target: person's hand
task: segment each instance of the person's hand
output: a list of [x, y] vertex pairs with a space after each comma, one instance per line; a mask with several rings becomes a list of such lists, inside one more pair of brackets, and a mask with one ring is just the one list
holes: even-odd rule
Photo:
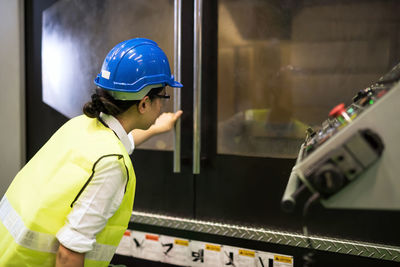
[[170, 130], [174, 127], [174, 125], [178, 118], [182, 115], [183, 112], [184, 111], [180, 110], [175, 113], [169, 113], [171, 112], [166, 113], [162, 113], [156, 120], [154, 124], [150, 127], [151, 131], [153, 131], [154, 134], [158, 134], [166, 132]]
[[144, 142], [153, 136], [159, 134], [166, 132], [170, 130], [174, 127], [174, 125], [177, 120], [182, 114], [182, 110], [180, 110], [175, 113], [164, 113], [159, 116], [156, 120], [154, 124], [150, 126], [148, 130], [135, 129], [131, 132], [134, 140], [135, 146], [137, 146]]

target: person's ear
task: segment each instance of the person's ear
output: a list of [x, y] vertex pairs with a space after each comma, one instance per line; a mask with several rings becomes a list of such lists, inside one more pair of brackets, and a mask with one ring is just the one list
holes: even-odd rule
[[147, 96], [146, 96], [142, 99], [141, 100], [138, 105], [138, 110], [140, 114], [141, 114], [145, 113], [146, 109], [148, 109], [150, 105], [150, 98]]

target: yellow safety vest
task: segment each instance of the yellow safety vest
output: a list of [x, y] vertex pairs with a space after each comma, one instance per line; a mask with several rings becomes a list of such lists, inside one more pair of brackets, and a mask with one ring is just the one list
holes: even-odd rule
[[85, 266], [108, 266], [129, 222], [132, 212], [136, 180], [131, 160], [123, 145], [111, 129], [106, 127], [96, 119], [92, 119], [83, 115], [72, 119], [61, 127], [16, 176], [0, 203], [0, 266], [54, 266], [56, 253], [59, 245], [56, 235], [60, 228], [64, 226], [67, 216], [72, 209], [73, 204], [90, 181], [96, 171], [96, 165], [103, 157], [112, 157], [124, 164], [127, 172], [128, 180], [124, 197], [118, 210], [108, 221], [105, 227], [96, 237], [96, 242], [93, 250], [85, 254]]

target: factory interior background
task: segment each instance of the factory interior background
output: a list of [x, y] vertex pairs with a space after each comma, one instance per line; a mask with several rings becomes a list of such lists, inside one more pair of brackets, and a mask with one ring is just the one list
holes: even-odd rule
[[[174, 171], [174, 133], [170, 132], [153, 138], [135, 149], [132, 158], [137, 180], [133, 218], [119, 254], [114, 257], [112, 264], [135, 266], [307, 266], [306, 254], [314, 250], [315, 266], [400, 266], [399, 202], [388, 208], [327, 207], [319, 203], [312, 206], [307, 217], [308, 229], [321, 248], [309, 247], [302, 228], [304, 221], [302, 208], [311, 192], [300, 196], [292, 212], [282, 210], [282, 198], [308, 128], [319, 128], [334, 107], [341, 103], [349, 106], [359, 91], [369, 86], [391, 70], [400, 61], [400, 1], [391, 0], [304, 0], [300, 1], [286, 0], [202, 0], [201, 66], [194, 63], [194, 13], [196, 1], [183, 0], [180, 7], [181, 23], [181, 82], [184, 86], [178, 93], [171, 88], [167, 89], [172, 98], [163, 110], [174, 111], [174, 98], [180, 97], [184, 113], [181, 119], [180, 172]], [[174, 70], [175, 0], [59, 0], [27, 1], [0, 0], [0, 86], [0, 120], [3, 126], [1, 131], [0, 192], [2, 196], [16, 173], [66, 120], [82, 113], [82, 105], [89, 100], [94, 88], [93, 79], [99, 71], [103, 58], [114, 45], [123, 40], [136, 37], [145, 37], [155, 40], [165, 51]], [[193, 172], [194, 109], [200, 113], [200, 172]], [[197, 68], [201, 68], [201, 102], [195, 104], [194, 78]], [[140, 253], [134, 237], [159, 241]], [[173, 242], [176, 246], [175, 257], [166, 257], [164, 242]], [[202, 246], [208, 248], [209, 265], [197, 259]], [[385, 125], [398, 129], [400, 124], [398, 119]], [[334, 249], [341, 241], [349, 245]], [[400, 193], [397, 187], [387, 194]], [[262, 233], [272, 238], [263, 238]]]

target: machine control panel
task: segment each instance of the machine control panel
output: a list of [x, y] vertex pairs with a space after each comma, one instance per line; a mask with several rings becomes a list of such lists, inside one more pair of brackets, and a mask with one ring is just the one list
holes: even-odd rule
[[303, 158], [307, 157], [311, 153], [339, 131], [351, 124], [358, 116], [371, 106], [378, 102], [391, 88], [391, 87], [384, 84], [377, 83], [363, 90], [361, 90], [353, 97], [353, 103], [346, 107], [344, 103], [342, 103], [333, 108], [329, 114], [329, 117], [323, 122], [321, 127], [317, 130], [310, 128], [307, 131], [307, 135], [305, 143], [305, 148]]
[[297, 193], [295, 180], [299, 180], [312, 192], [318, 192], [321, 197], [324, 206], [334, 208], [400, 209], [400, 196], [399, 192], [400, 184], [398, 177], [400, 170], [400, 164], [397, 164], [400, 153], [400, 145], [398, 141], [400, 134], [400, 122], [398, 114], [400, 113], [400, 63], [392, 69], [392, 70], [370, 86], [360, 91], [354, 96], [350, 105], [340, 103], [331, 110], [328, 117], [319, 128], [308, 128], [306, 138], [299, 153], [298, 158], [288, 182], [288, 186], [285, 192], [283, 203], [291, 203]]

